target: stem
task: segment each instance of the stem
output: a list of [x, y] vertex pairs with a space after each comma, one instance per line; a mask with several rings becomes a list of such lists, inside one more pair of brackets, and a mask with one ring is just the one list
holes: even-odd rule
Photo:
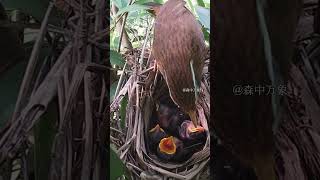
[[15, 120], [17, 117], [21, 108], [23, 99], [27, 96], [28, 89], [30, 88], [31, 81], [36, 67], [39, 54], [43, 41], [43, 38], [46, 32], [49, 17], [53, 8], [54, 7], [52, 2], [50, 2], [48, 7], [40, 29], [39, 35], [38, 35], [30, 57], [29, 61], [21, 86], [18, 96], [13, 115], [11, 120]]

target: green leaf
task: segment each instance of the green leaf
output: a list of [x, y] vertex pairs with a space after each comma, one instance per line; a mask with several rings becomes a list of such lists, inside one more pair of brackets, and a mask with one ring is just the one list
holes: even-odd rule
[[110, 180], [116, 180], [120, 177], [127, 174], [128, 171], [126, 167], [123, 163], [118, 156], [116, 152], [116, 147], [115, 149], [114, 145], [110, 144], [110, 166]]
[[187, 0], [187, 3], [191, 10], [194, 15], [195, 13], [195, 8], [191, 0]]
[[154, 0], [154, 2], [162, 4], [164, 3], [164, 0]]
[[202, 30], [204, 35], [205, 40], [208, 42], [210, 42], [210, 35], [207, 29], [203, 28]]
[[149, 2], [153, 2], [162, 4], [165, 2], [162, 0], [139, 0], [134, 3], [136, 4], [143, 4]]
[[124, 96], [120, 104], [120, 109], [121, 123], [121, 127], [124, 128], [125, 128], [126, 114], [127, 107], [128, 101], [128, 97], [126, 94], [125, 98]]
[[120, 16], [121, 14], [127, 12], [138, 11], [142, 10], [149, 9], [149, 7], [145, 5], [139, 4], [134, 4], [127, 6], [123, 8], [117, 12], [116, 17]]
[[35, 180], [40, 180], [47, 179], [49, 174], [51, 158], [51, 150], [54, 138], [57, 131], [55, 127], [56, 120], [58, 119], [57, 103], [55, 102], [51, 102], [47, 108], [47, 112], [41, 117], [39, 122], [35, 125], [34, 130], [35, 143], [34, 148], [34, 156]]
[[128, 0], [112, 0], [118, 8], [119, 10], [127, 6], [128, 4]]
[[205, 4], [203, 0], [197, 0], [197, 4], [202, 7], [205, 7]]
[[198, 6], [196, 6], [196, 11], [199, 17], [199, 19], [202, 25], [210, 31], [210, 11], [209, 9]]
[[120, 39], [120, 38], [117, 32], [115, 31], [114, 31], [110, 33], [110, 49], [113, 50], [117, 50], [118, 48], [119, 43]]
[[3, 73], [0, 74], [0, 88], [2, 93], [1, 97], [0, 106], [0, 127], [10, 118], [15, 106], [17, 95], [19, 91], [20, 85], [21, 82], [27, 65], [27, 61], [22, 61], [20, 62]]
[[125, 61], [122, 57], [121, 54], [116, 51], [112, 50], [110, 52], [110, 61], [111, 65], [117, 65], [121, 68], [123, 68], [125, 63]]
[[117, 88], [118, 80], [116, 81], [111, 85], [110, 90], [110, 102], [112, 102], [113, 101], [116, 89]]

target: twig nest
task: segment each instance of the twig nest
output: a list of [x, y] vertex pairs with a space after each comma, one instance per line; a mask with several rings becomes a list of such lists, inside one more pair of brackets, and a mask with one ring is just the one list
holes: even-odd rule
[[[131, 172], [132, 179], [141, 179], [153, 176], [162, 177], [169, 177], [175, 179], [191, 179], [199, 175], [207, 174], [207, 169], [209, 165], [210, 145], [210, 139], [208, 125], [210, 102], [209, 86], [206, 78], [202, 78], [201, 89], [197, 103], [198, 120], [201, 127], [186, 126], [188, 136], [193, 138], [195, 134], [200, 133], [206, 134], [200, 143], [193, 143], [180, 137], [179, 129], [185, 120], [190, 121], [190, 117], [183, 113], [177, 106], [173, 107], [165, 103], [166, 101], [157, 102], [158, 97], [162, 98], [165, 95], [169, 96], [167, 88], [158, 88], [160, 84], [158, 80], [162, 78], [160, 73], [156, 73], [156, 77], [152, 79], [150, 87], [143, 87], [143, 83], [147, 81], [149, 76], [152, 72], [145, 73], [145, 70], [150, 69], [151, 60], [143, 60], [149, 62], [147, 67], [140, 68], [132, 68], [139, 72], [132, 71], [119, 93], [114, 99], [111, 112], [118, 113], [121, 100], [127, 94], [128, 100], [126, 111], [125, 128], [122, 129], [114, 119], [111, 118], [112, 132], [111, 142], [120, 142], [118, 146], [119, 155]], [[143, 76], [138, 75], [142, 72], [144, 72]], [[208, 73], [204, 72], [204, 76]], [[119, 123], [122, 120], [118, 119]]]

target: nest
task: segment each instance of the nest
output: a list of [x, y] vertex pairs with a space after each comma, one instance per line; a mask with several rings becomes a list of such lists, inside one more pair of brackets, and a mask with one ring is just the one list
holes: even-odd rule
[[[119, 79], [125, 79], [121, 84], [121, 89], [112, 102], [110, 111], [112, 116], [110, 123], [111, 128], [110, 137], [111, 143], [116, 145], [117, 152], [121, 160], [125, 163], [131, 174], [132, 179], [163, 179], [163, 177], [171, 179], [209, 179], [209, 173], [210, 138], [208, 125], [210, 104], [209, 85], [209, 75], [208, 71], [209, 57], [206, 60], [201, 86], [201, 91], [197, 103], [197, 110], [201, 124], [205, 129], [207, 134], [206, 141], [203, 148], [199, 151], [195, 153], [186, 161], [179, 163], [165, 163], [160, 160], [149, 152], [146, 146], [146, 134], [150, 128], [150, 124], [149, 120], [155, 105], [154, 100], [157, 96], [161, 96], [162, 90], [156, 87], [159, 82], [157, 77], [162, 75], [160, 73], [156, 73], [152, 70], [153, 62], [149, 55], [149, 49], [136, 49], [131, 52], [126, 54], [127, 64], [132, 65], [128, 69], [127, 76]], [[125, 124], [121, 125], [120, 111], [123, 98], [127, 98]], [[139, 58], [141, 63], [137, 63]], [[131, 60], [136, 60], [133, 62], [128, 62]]]

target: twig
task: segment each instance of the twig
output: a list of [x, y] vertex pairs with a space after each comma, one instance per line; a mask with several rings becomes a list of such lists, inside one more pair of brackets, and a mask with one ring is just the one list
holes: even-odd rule
[[19, 92], [13, 115], [11, 121], [16, 120], [17, 116], [18, 116], [21, 109], [23, 99], [26, 97], [28, 90], [30, 87], [31, 82], [33, 75], [34, 74], [40, 50], [40, 48], [43, 42], [43, 38], [46, 32], [48, 22], [50, 14], [53, 8], [53, 4], [54, 3], [50, 2], [44, 18], [41, 25], [40, 31], [32, 51], [29, 61]]
[[141, 54], [139, 62], [140, 66], [139, 69], [140, 67], [140, 71], [142, 71], [142, 68], [144, 56], [145, 50], [150, 34], [151, 31], [153, 27], [154, 21], [154, 19], [153, 19], [151, 24], [147, 27], [147, 31], [145, 40], [143, 45]]
[[[118, 50], [116, 51], [120, 52], [122, 40], [124, 31], [125, 30], [124, 27], [125, 26], [128, 14], [128, 13], [127, 11], [124, 15], [124, 16], [121, 28], [119, 41]], [[127, 5], [131, 5], [133, 2], [133, 0], [130, 0], [129, 4]]]
[[121, 75], [118, 83], [117, 86], [114, 96], [115, 97], [118, 95], [119, 91], [124, 80], [124, 77], [126, 73], [125, 74], [125, 70], [127, 67], [127, 62], [125, 62], [125, 64], [123, 68], [122, 73]]
[[81, 179], [82, 180], [86, 180], [90, 179], [90, 174], [92, 161], [92, 157], [93, 141], [93, 124], [91, 98], [90, 90], [91, 84], [90, 78], [91, 76], [90, 72], [86, 72], [84, 76], [84, 90], [85, 110], [85, 132], [84, 137], [85, 141], [84, 146], [84, 154], [82, 162]]

